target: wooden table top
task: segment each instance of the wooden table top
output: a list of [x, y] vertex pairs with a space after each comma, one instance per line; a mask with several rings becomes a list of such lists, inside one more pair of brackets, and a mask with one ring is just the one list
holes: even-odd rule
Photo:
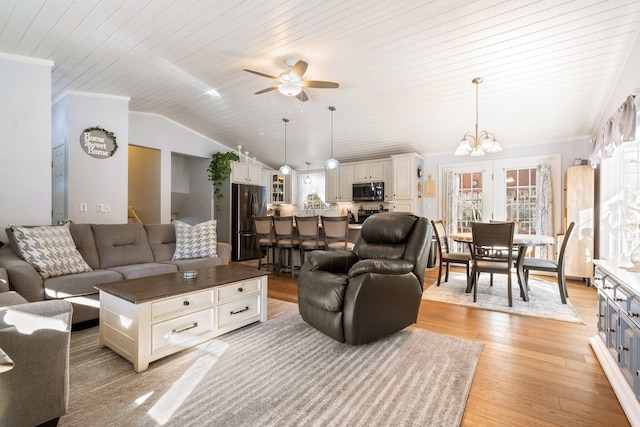
[[198, 276], [194, 279], [185, 279], [182, 272], [170, 273], [96, 285], [95, 288], [130, 302], [136, 304], [206, 289], [231, 283], [267, 275], [268, 271], [251, 269], [226, 265], [222, 265], [207, 269], [198, 270]]
[[[523, 234], [515, 233], [513, 243], [517, 245], [534, 246], [541, 246], [550, 245], [555, 243], [555, 239], [551, 236], [530, 234]], [[466, 243], [471, 243], [473, 240], [473, 236], [471, 232], [462, 232], [460, 233], [452, 233], [450, 236], [454, 241]]]

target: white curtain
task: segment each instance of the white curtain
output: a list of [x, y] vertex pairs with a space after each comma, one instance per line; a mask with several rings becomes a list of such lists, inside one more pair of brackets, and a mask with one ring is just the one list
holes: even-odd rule
[[592, 165], [600, 164], [603, 159], [611, 157], [616, 147], [627, 141], [634, 140], [636, 131], [636, 114], [635, 95], [630, 95], [617, 111], [607, 122], [599, 132], [591, 140], [593, 148], [590, 157]]
[[[458, 197], [460, 185], [459, 175], [449, 170], [446, 174], [445, 217], [445, 225], [448, 235], [458, 231], [457, 229], [458, 209]], [[451, 240], [449, 244], [451, 248], [453, 243]]]
[[[536, 221], [536, 234], [554, 236], [553, 223], [553, 211], [552, 188], [551, 165], [548, 163], [544, 163], [537, 166], [536, 171], [536, 190], [537, 196]], [[544, 259], [555, 259], [555, 254], [553, 246], [545, 246], [536, 248], [537, 256]]]

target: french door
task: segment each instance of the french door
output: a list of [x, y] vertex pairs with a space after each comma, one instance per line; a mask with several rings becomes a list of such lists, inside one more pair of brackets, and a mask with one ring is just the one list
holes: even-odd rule
[[[491, 220], [506, 221], [516, 221], [520, 233], [535, 234], [538, 220], [537, 168], [539, 164], [547, 163], [551, 164], [554, 227], [556, 233], [561, 233], [562, 216], [561, 167], [560, 155], [534, 157], [452, 165], [442, 165], [441, 172], [442, 182], [455, 182], [455, 184], [443, 185], [443, 193], [441, 197], [442, 218], [450, 218], [454, 225], [448, 227], [448, 232], [469, 232], [471, 222], [487, 222]], [[453, 174], [453, 180], [447, 180], [447, 174]], [[450, 192], [455, 192], [452, 198]]]

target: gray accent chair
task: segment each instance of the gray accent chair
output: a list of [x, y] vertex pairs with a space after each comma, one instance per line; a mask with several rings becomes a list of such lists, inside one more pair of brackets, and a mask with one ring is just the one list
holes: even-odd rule
[[390, 212], [375, 215], [367, 219], [362, 227], [361, 233], [352, 251], [309, 251], [300, 273], [298, 287], [298, 303], [301, 316], [307, 323], [335, 340], [353, 345], [365, 344], [394, 333], [416, 322], [422, 296], [425, 270], [430, 251], [433, 230], [427, 219], [410, 213]]
[[6, 270], [0, 268], [0, 348], [13, 362], [13, 368], [0, 374], [0, 426], [29, 427], [40, 425], [56, 426], [59, 418], [67, 412], [69, 393], [69, 355], [72, 313], [72, 304], [63, 300], [54, 300], [29, 303], [17, 293], [8, 290]]

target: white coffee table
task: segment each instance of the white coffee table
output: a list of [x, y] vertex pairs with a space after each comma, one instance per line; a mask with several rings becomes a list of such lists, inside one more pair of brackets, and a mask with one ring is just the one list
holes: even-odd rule
[[97, 285], [100, 296], [100, 344], [109, 347], [134, 364], [135, 371], [140, 372], [146, 370], [151, 362], [184, 349], [257, 321], [266, 322], [268, 272], [225, 265], [199, 271], [196, 279], [184, 279], [182, 272], [172, 273]]

